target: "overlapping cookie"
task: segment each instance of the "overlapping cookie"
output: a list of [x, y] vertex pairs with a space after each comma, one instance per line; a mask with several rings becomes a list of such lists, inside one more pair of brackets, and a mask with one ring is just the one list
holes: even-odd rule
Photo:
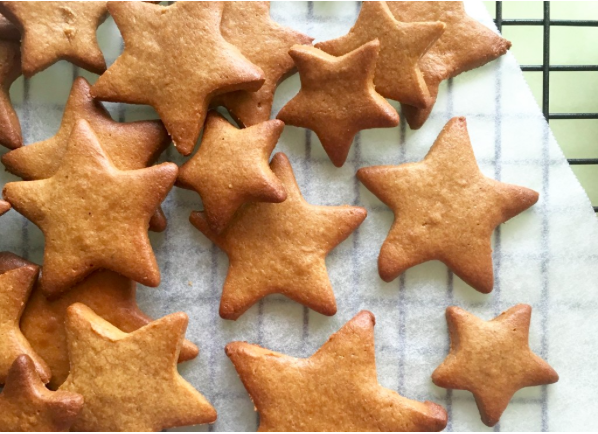
[[0, 144], [10, 149], [15, 149], [22, 146], [22, 137], [20, 123], [11, 101], [9, 91], [12, 84], [21, 74], [20, 44], [16, 41], [0, 39]]

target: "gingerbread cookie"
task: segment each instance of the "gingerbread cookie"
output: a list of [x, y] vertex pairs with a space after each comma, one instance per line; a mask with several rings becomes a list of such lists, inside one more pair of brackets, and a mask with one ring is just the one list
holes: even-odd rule
[[495, 426], [514, 393], [521, 388], [556, 383], [559, 378], [557, 373], [543, 360], [531, 351], [528, 344], [531, 313], [531, 306], [521, 303], [511, 308], [492, 320], [485, 321], [457, 307], [447, 307], [446, 315], [451, 341], [450, 351], [444, 362], [431, 374], [434, 384], [446, 388], [465, 390], [473, 392], [483, 422], [489, 426]]
[[336, 302], [326, 268], [325, 258], [329, 252], [349, 236], [363, 221], [367, 214], [365, 208], [353, 206], [316, 206], [307, 203], [301, 194], [288, 159], [284, 154], [278, 153], [273, 158], [270, 166], [275, 175], [282, 181], [287, 193], [287, 200], [278, 204], [260, 202], [248, 203], [239, 210], [227, 228], [220, 235], [211, 230], [203, 213], [193, 212], [190, 218], [191, 223], [214, 243], [227, 253], [230, 263], [227, 277], [224, 284], [219, 313], [222, 318], [235, 320], [260, 299], [271, 294], [280, 293], [324, 315], [334, 315], [336, 311]]
[[314, 46], [334, 56], [341, 56], [360, 47], [364, 44], [377, 38], [380, 42], [380, 54], [377, 61], [374, 82], [378, 93], [385, 97], [419, 107], [426, 107], [430, 94], [418, 63], [421, 58], [443, 33], [445, 26], [442, 22], [431, 22], [405, 23], [397, 21], [393, 16], [385, 2], [368, 1], [362, 3], [361, 10], [356, 22], [347, 35], [333, 40], [318, 43]]
[[68, 432], [72, 424], [83, 406], [83, 397], [77, 393], [65, 392], [52, 392], [46, 389], [37, 372], [35, 365], [29, 356], [22, 354], [15, 359], [9, 371], [5, 386], [0, 395], [0, 431], [7, 432], [31, 432], [53, 431]]
[[232, 45], [221, 36], [220, 25], [224, 4], [220, 2], [178, 2], [170, 6], [162, 6], [139, 2], [109, 2], [108, 8], [123, 36], [126, 50], [92, 87], [92, 95], [102, 100], [151, 105], [158, 112], [180, 153], [187, 156], [193, 151], [206, 115], [209, 102], [213, 96], [238, 90], [257, 91], [264, 82], [264, 75], [261, 69], [249, 61]]
[[180, 168], [178, 180], [181, 184], [198, 192], [202, 199], [206, 219], [212, 230], [219, 233], [226, 227], [239, 207], [245, 202], [283, 202], [286, 198], [286, 192], [282, 184], [270, 169], [268, 162], [271, 153], [275, 147], [285, 124], [277, 120], [271, 120], [240, 130], [231, 125], [228, 121], [216, 112], [210, 112], [208, 115], [199, 151]]
[[176, 366], [188, 321], [187, 315], [181, 312], [169, 315], [153, 322], [131, 333], [124, 333], [101, 318], [85, 305], [76, 302], [67, 309], [66, 328], [71, 371], [66, 381], [59, 390], [79, 393], [84, 397], [85, 405], [73, 427], [73, 431], [159, 431], [167, 428], [188, 425], [212, 423], [216, 420], [216, 411], [205, 398], [178, 374]]
[[306, 359], [295, 358], [243, 342], [228, 343], [226, 353], [232, 361], [260, 416], [260, 431], [391, 431], [441, 431], [447, 424], [447, 413], [441, 406], [427, 401], [423, 403], [405, 398], [394, 391], [384, 388], [378, 383], [376, 371], [374, 336], [375, 318], [371, 312], [361, 311], [328, 340], [315, 354]]
[[106, 64], [102, 53], [97, 42], [96, 29], [107, 18], [108, 14], [105, 1], [89, 1], [83, 2], [63, 1], [50, 1], [46, 2], [36, 1], [2, 1], [0, 5], [0, 11], [21, 30], [22, 38], [22, 68], [24, 76], [29, 77], [45, 69], [59, 60], [66, 60], [89, 71], [100, 74], [106, 69]]
[[433, 108], [438, 92], [438, 87], [442, 81], [456, 76], [461, 73], [481, 66], [503, 55], [509, 50], [511, 43], [493, 31], [467, 15], [462, 1], [394, 1], [386, 3], [396, 19], [405, 22], [440, 21], [446, 24], [445, 31], [420, 60], [419, 65], [428, 88], [430, 95], [429, 102], [425, 108], [421, 108], [404, 105], [402, 111], [411, 129], [419, 129], [428, 117]]
[[5, 201], [1, 200], [0, 201], [0, 216], [6, 213], [11, 207], [9, 203]]
[[269, 120], [275, 91], [279, 83], [292, 74], [294, 68], [293, 59], [289, 56], [288, 51], [293, 45], [300, 44], [311, 45], [313, 38], [278, 24], [270, 18], [270, 2], [264, 1], [232, 1], [225, 3], [220, 29], [224, 38], [239, 49], [244, 56], [264, 71], [265, 81], [262, 87], [255, 92], [239, 91], [228, 93], [217, 97], [212, 104], [225, 106], [233, 117], [243, 126], [251, 126]]
[[179, 170], [174, 163], [166, 163], [139, 170], [121, 171], [114, 166], [91, 129], [87, 121], [79, 119], [69, 139], [66, 152], [58, 169], [52, 177], [41, 180], [6, 183], [3, 194], [15, 209], [40, 227], [45, 236], [44, 271], [41, 277], [41, 289], [45, 295], [54, 297], [80, 281], [94, 270], [101, 268], [110, 269], [148, 286], [157, 286], [160, 281], [160, 273], [148, 237], [147, 231], [150, 218], [173, 185]]
[[16, 358], [23, 353], [30, 356], [41, 379], [45, 384], [50, 380], [51, 372], [47, 365], [35, 352], [21, 331], [19, 323], [23, 311], [39, 272], [39, 267], [32, 264], [8, 270], [1, 270], [0, 281], [0, 385], [5, 383], [10, 368]]
[[[90, 94], [90, 85], [84, 77], [77, 77], [74, 82], [65, 108], [60, 128], [54, 136], [46, 140], [25, 146], [4, 155], [2, 161], [8, 171], [26, 180], [46, 179], [54, 175], [58, 169], [66, 150], [69, 137], [78, 119], [84, 119], [88, 121], [104, 149], [116, 167], [122, 170], [131, 170], [143, 168], [154, 163], [170, 142], [167, 132], [160, 121], [143, 121], [127, 123], [115, 122], [101, 103], [93, 99]], [[163, 231], [166, 226], [166, 219], [160, 209], [150, 219], [150, 230]]]
[[22, 146], [22, 139], [20, 123], [11, 101], [9, 91], [12, 84], [21, 74], [20, 59], [20, 47], [18, 42], [4, 40], [0, 40], [0, 144], [10, 149], [15, 149]]
[[526, 188], [496, 181], [484, 176], [478, 168], [468, 134], [465, 117], [456, 117], [447, 123], [423, 161], [395, 166], [377, 166], [358, 169], [357, 176], [362, 183], [394, 212], [395, 220], [381, 249], [378, 264], [380, 275], [384, 281], [391, 281], [412, 266], [431, 260], [441, 260], [467, 283], [480, 292], [487, 293], [492, 291], [494, 282], [492, 258], [491, 235], [496, 227], [527, 209], [537, 202], [539, 193]]
[[376, 91], [373, 83], [377, 57], [381, 46], [376, 39], [341, 57], [334, 57], [316, 48], [304, 46], [296, 46], [291, 49], [290, 54], [298, 68], [301, 80], [301, 88], [299, 93], [281, 109], [277, 116], [287, 124], [311, 129], [316, 133], [329, 157], [335, 166], [341, 167], [345, 162], [355, 135], [362, 129], [398, 126], [399, 116], [394, 108]]
[[19, 29], [11, 22], [7, 18], [0, 14], [0, 39], [5, 40], [20, 41], [21, 37]]

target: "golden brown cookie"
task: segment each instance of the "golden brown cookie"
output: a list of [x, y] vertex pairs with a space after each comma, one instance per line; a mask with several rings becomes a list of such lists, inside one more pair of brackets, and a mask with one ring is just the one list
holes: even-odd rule
[[92, 87], [92, 95], [102, 100], [151, 105], [158, 112], [180, 153], [187, 156], [192, 152], [204, 122], [210, 100], [216, 95], [238, 90], [257, 91], [264, 82], [264, 75], [261, 69], [249, 61], [231, 44], [222, 37], [220, 25], [224, 4], [220, 2], [178, 2], [170, 6], [162, 6], [139, 2], [109, 2], [108, 8], [123, 36], [126, 50]]
[[11, 101], [9, 91], [12, 84], [21, 74], [20, 57], [20, 47], [18, 42], [4, 40], [0, 40], [0, 144], [10, 149], [15, 149], [22, 146], [22, 139], [20, 123]]
[[16, 358], [10, 369], [5, 386], [0, 395], [0, 431], [25, 432], [57, 431], [62, 432], [68, 432], [72, 424], [83, 406], [83, 397], [77, 393], [65, 392], [53, 392], [47, 389], [36, 371], [35, 365], [29, 356], [22, 354]]
[[380, 54], [377, 60], [374, 82], [378, 93], [385, 97], [419, 107], [425, 107], [430, 94], [419, 66], [419, 60], [442, 34], [446, 26], [441, 22], [429, 22], [405, 23], [396, 21], [385, 2], [368, 1], [362, 3], [361, 10], [356, 22], [348, 34], [336, 39], [319, 43], [314, 46], [334, 56], [340, 56], [356, 49], [364, 44], [377, 38], [380, 42]]
[[199, 151], [180, 168], [178, 180], [182, 185], [192, 189], [199, 193], [202, 199], [206, 219], [212, 230], [219, 233], [226, 227], [239, 207], [245, 202], [283, 202], [286, 198], [286, 192], [282, 184], [270, 169], [268, 162], [271, 153], [275, 147], [285, 124], [278, 120], [271, 120], [243, 129], [237, 129], [216, 112], [210, 112], [208, 115]]
[[463, 2], [459, 1], [395, 1], [386, 3], [396, 19], [404, 22], [443, 21], [446, 25], [445, 31], [420, 60], [419, 65], [428, 88], [430, 95], [429, 104], [424, 108], [420, 108], [404, 105], [402, 111], [410, 127], [414, 129], [420, 128], [428, 117], [433, 108], [441, 81], [454, 77], [461, 73], [481, 66], [505, 54], [511, 46], [510, 42], [466, 14]]
[[11, 207], [9, 203], [5, 201], [1, 200], [0, 201], [0, 216], [6, 213]]
[[[59, 167], [66, 150], [69, 137], [78, 119], [84, 119], [88, 121], [104, 149], [116, 167], [122, 170], [131, 170], [143, 168], [154, 163], [170, 142], [167, 132], [160, 121], [143, 121], [127, 123], [114, 122], [101, 103], [93, 99], [90, 94], [90, 85], [84, 77], [77, 77], [74, 82], [65, 108], [60, 128], [54, 136], [46, 140], [25, 146], [2, 156], [2, 162], [8, 171], [26, 180], [46, 179], [55, 174]], [[150, 221], [150, 230], [163, 231], [166, 225], [164, 214], [160, 210], [153, 215]]]
[[69, 376], [59, 390], [79, 393], [84, 397], [85, 405], [73, 427], [73, 431], [158, 431], [172, 427], [210, 423], [216, 421], [216, 411], [205, 398], [179, 375], [176, 366], [188, 321], [187, 315], [181, 312], [172, 314], [157, 320], [131, 333], [124, 333], [101, 318], [85, 305], [76, 302], [67, 309], [66, 327], [71, 371]]
[[520, 304], [509, 309], [490, 321], [485, 321], [462, 309], [454, 306], [447, 308], [446, 315], [451, 341], [450, 351], [444, 362], [432, 373], [432, 381], [438, 386], [446, 388], [465, 390], [473, 393], [483, 422], [489, 426], [495, 426], [514, 393], [521, 388], [556, 383], [559, 378], [557, 373], [543, 360], [531, 351], [528, 342], [532, 306]]
[[399, 116], [394, 108], [376, 91], [373, 83], [377, 57], [381, 46], [376, 39], [343, 56], [334, 57], [316, 48], [305, 46], [296, 46], [291, 49], [290, 54], [298, 68], [301, 81], [301, 88], [298, 94], [281, 109], [277, 116], [287, 124], [311, 129], [316, 133], [329, 157], [335, 166], [341, 167], [345, 162], [355, 135], [362, 129], [398, 126]]
[[427, 401], [423, 403], [402, 397], [397, 392], [384, 388], [378, 383], [376, 371], [374, 335], [375, 318], [369, 311], [361, 311], [328, 340], [315, 354], [306, 359], [295, 358], [243, 342], [228, 343], [226, 353], [231, 359], [260, 416], [259, 431], [400, 431], [439, 431], [445, 428], [447, 421], [446, 411], [439, 405]]
[[11, 22], [7, 18], [0, 14], [0, 39], [7, 40], [20, 41], [21, 37], [19, 29]]
[[225, 106], [233, 117], [243, 126], [251, 126], [269, 120], [275, 91], [279, 83], [292, 74], [294, 67], [293, 61], [287, 52], [295, 44], [312, 44], [313, 38], [278, 24], [270, 18], [270, 2], [264, 1], [233, 1], [225, 3], [220, 29], [224, 38], [239, 49], [244, 56], [264, 71], [265, 81], [262, 87], [255, 92], [238, 91], [222, 95], [216, 98], [213, 104]]
[[4, 384], [7, 378], [8, 372], [15, 359], [22, 354], [30, 356], [34, 363], [41, 379], [45, 384], [49, 381], [51, 374], [49, 367], [35, 352], [21, 331], [19, 323], [23, 311], [39, 272], [39, 267], [32, 264], [23, 266], [10, 270], [1, 270], [0, 279], [0, 384]]
[[0, 12], [20, 29], [22, 36], [22, 68], [24, 76], [29, 77], [45, 69], [59, 60], [66, 60], [80, 67], [95, 73], [101, 74], [106, 68], [106, 64], [96, 38], [96, 29], [107, 18], [108, 14], [105, 1], [88, 1], [84, 2], [64, 1], [50, 1], [46, 2], [36, 1], [2, 1], [0, 5]]
[[5, 185], [3, 195], [17, 211], [35, 223], [45, 235], [44, 268], [40, 281], [42, 290], [46, 296], [54, 297], [79, 282], [94, 270], [103, 268], [112, 270], [148, 286], [157, 286], [160, 281], [160, 273], [147, 234], [150, 218], [174, 184], [178, 171], [174, 163], [165, 163], [143, 169], [125, 171], [117, 170], [102, 147], [87, 121], [79, 119], [69, 139], [66, 152], [58, 169], [52, 177], [42, 180], [14, 182]]
[[239, 210], [229, 225], [221, 234], [217, 234], [209, 228], [206, 218], [201, 212], [192, 212], [190, 222], [228, 255], [230, 263], [227, 277], [224, 284], [219, 313], [222, 318], [235, 320], [257, 301], [270, 294], [280, 293], [324, 315], [334, 315], [336, 311], [336, 302], [326, 268], [325, 258], [329, 252], [349, 236], [363, 221], [367, 214], [365, 208], [353, 206], [319, 206], [308, 204], [302, 196], [296, 181], [288, 158], [280, 152], [273, 157], [270, 166], [275, 175], [282, 181], [287, 193], [287, 200], [278, 204], [260, 202], [247, 204]]
[[364, 185], [394, 212], [395, 220], [381, 249], [378, 264], [380, 276], [384, 281], [391, 281], [412, 266], [431, 260], [441, 260], [467, 283], [480, 292], [487, 293], [492, 291], [494, 282], [492, 258], [491, 235], [496, 227], [527, 209], [537, 202], [539, 193], [526, 188], [496, 181], [484, 176], [478, 168], [467, 130], [465, 117], [456, 117], [449, 121], [422, 162], [404, 164], [397, 166], [377, 166], [358, 169], [357, 176]]

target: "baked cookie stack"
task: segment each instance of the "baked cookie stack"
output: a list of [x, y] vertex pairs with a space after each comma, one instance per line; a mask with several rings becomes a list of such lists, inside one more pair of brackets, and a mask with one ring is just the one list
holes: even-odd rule
[[[12, 150], [1, 157], [7, 171], [23, 179], [5, 184], [0, 215], [12, 208], [38, 226], [46, 237], [42, 266], [7, 252], [0, 253], [0, 427], [4, 431], [156, 431], [179, 426], [214, 423], [216, 409], [177, 372], [177, 364], [197, 357], [200, 349], [184, 337], [189, 318], [181, 311], [153, 321], [136, 304], [137, 283], [156, 288], [162, 279], [147, 231], [168, 230], [161, 204], [175, 185], [198, 193], [204, 209], [190, 214], [190, 223], [229, 256], [229, 267], [218, 310], [222, 319], [235, 320], [266, 295], [281, 294], [323, 315], [333, 316], [338, 309], [325, 257], [356, 230], [367, 217], [366, 209], [355, 204], [315, 205], [304, 199], [286, 154], [272, 154], [286, 124], [314, 130], [334, 166], [344, 166], [356, 133], [365, 129], [398, 127], [400, 116], [386, 98], [398, 101], [410, 128], [420, 128], [432, 111], [440, 82], [500, 57], [511, 44], [467, 15], [461, 2], [364, 2], [354, 27], [343, 37], [314, 44], [312, 38], [271, 20], [268, 2], [180, 2], [167, 6], [143, 2], [0, 2], [0, 81], [0, 143]], [[395, 213], [395, 221], [380, 251], [378, 266], [381, 279], [391, 281], [413, 265], [439, 259], [476, 290], [489, 294], [494, 285], [491, 238], [494, 228], [536, 204], [539, 193], [484, 177], [478, 167], [463, 116], [449, 120], [423, 161], [395, 166], [363, 167], [355, 176]], [[440, 431], [447, 426], [447, 412], [438, 403], [413, 401], [379, 385], [376, 374], [373, 313], [361, 311], [309, 358], [299, 359], [244, 342], [230, 342], [225, 349], [260, 415], [260, 431]], [[431, 376], [437, 386], [472, 391], [485, 424], [493, 427], [518, 388], [557, 382], [557, 373], [528, 348], [531, 307], [519, 304], [488, 323], [454, 306], [446, 310], [451, 342], [450, 354]], [[62, 59], [101, 76], [92, 85], [84, 77], [75, 77], [58, 132], [53, 137], [23, 146], [19, 123], [7, 93], [11, 83], [22, 73], [29, 78]], [[125, 40], [122, 53], [108, 69], [96, 38], [96, 29], [110, 14]], [[100, 101], [151, 105], [161, 121], [115, 122]], [[271, 120], [274, 95], [278, 84], [297, 70], [301, 83], [300, 91]], [[179, 167], [171, 162], [156, 163], [171, 141], [180, 154], [190, 157]]]

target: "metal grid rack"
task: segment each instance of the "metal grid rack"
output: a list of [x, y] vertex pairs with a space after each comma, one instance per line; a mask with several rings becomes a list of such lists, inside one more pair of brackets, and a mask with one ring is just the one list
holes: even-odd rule
[[[545, 118], [549, 123], [551, 119], [564, 120], [598, 119], [598, 113], [554, 113], [550, 112], [549, 100], [550, 100], [550, 72], [591, 72], [598, 71], [598, 65], [550, 65], [550, 46], [551, 26], [584, 27], [598, 27], [598, 20], [550, 20], [550, 1], [543, 1], [543, 19], [503, 19], [502, 14], [502, 1], [496, 1], [495, 23], [501, 34], [503, 26], [543, 26], [543, 60], [541, 65], [522, 65], [521, 68], [523, 72], [542, 72], [542, 101], [541, 108]], [[567, 160], [570, 165], [598, 165], [598, 158], [578, 158]], [[594, 211], [598, 213], [598, 206], [594, 205]]]

